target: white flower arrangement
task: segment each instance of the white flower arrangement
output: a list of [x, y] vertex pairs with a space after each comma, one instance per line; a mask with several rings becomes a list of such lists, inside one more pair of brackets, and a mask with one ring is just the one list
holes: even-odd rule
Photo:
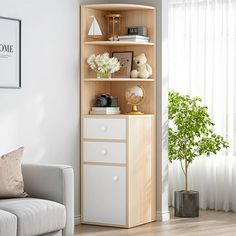
[[109, 53], [105, 53], [97, 55], [94, 54], [90, 55], [88, 59], [87, 58], [87, 62], [91, 69], [98, 73], [99, 75], [104, 76], [108, 76], [109, 78], [110, 74], [111, 74], [119, 70], [120, 68], [120, 63], [117, 58], [113, 57], [111, 58], [109, 57]]

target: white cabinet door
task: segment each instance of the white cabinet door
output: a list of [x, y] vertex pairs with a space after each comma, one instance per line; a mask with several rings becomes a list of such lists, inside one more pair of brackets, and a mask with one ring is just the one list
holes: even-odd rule
[[83, 217], [83, 221], [88, 222], [92, 222], [108, 224], [125, 225], [126, 223], [126, 194], [125, 167], [113, 166], [109, 166], [93, 165], [85, 164], [83, 168]]
[[126, 138], [126, 119], [121, 119], [123, 118], [118, 119], [114, 118], [84, 118], [83, 131], [83, 138], [90, 139], [116, 139], [125, 140]]
[[83, 161], [92, 162], [98, 162], [124, 164], [126, 163], [126, 144], [124, 143], [104, 142], [96, 142], [86, 141], [84, 142], [83, 143]]

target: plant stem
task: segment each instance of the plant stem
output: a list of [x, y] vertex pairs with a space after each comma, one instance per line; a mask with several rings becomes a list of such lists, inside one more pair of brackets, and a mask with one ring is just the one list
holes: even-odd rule
[[185, 171], [183, 165], [182, 160], [180, 160], [181, 165], [181, 169], [182, 169], [184, 175], [185, 175]]
[[187, 193], [188, 189], [188, 163], [186, 159], [185, 160], [185, 190]]

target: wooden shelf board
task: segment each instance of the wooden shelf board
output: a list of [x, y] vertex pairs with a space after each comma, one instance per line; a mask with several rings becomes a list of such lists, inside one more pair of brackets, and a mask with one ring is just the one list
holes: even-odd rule
[[142, 42], [126, 41], [87, 41], [83, 43], [86, 45], [93, 45], [102, 46], [100, 45], [107, 46], [133, 46], [131, 45], [136, 46], [153, 46], [154, 44], [155, 43], [147, 42]]
[[122, 10], [154, 10], [155, 8], [151, 6], [147, 6], [135, 4], [90, 4], [86, 5], [82, 5], [82, 7], [84, 7], [99, 10], [115, 11]]
[[156, 80], [154, 79], [142, 79], [126, 78], [87, 78], [83, 79], [83, 81], [90, 82], [105, 82], [103, 81], [112, 82], [122, 81], [129, 82], [153, 82]]
[[131, 116], [132, 117], [136, 117], [134, 116], [140, 117], [144, 116], [147, 117], [147, 116], [151, 117], [155, 117], [155, 114], [146, 114], [138, 115], [122, 114], [116, 114], [110, 115], [112, 114], [97, 115], [84, 114], [82, 115], [85, 119], [86, 117], [89, 118], [93, 117], [100, 118], [108, 117], [113, 118], [117, 118], [121, 117], [119, 118], [127, 117]]

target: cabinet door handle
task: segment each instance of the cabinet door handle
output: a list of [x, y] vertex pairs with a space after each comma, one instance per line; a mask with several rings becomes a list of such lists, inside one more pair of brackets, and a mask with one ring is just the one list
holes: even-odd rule
[[107, 130], [107, 126], [103, 125], [100, 127], [100, 129], [103, 133], [104, 132]]
[[100, 153], [101, 155], [105, 156], [107, 154], [107, 150], [105, 148], [101, 150]]
[[117, 182], [119, 180], [118, 176], [113, 176], [113, 182]]

